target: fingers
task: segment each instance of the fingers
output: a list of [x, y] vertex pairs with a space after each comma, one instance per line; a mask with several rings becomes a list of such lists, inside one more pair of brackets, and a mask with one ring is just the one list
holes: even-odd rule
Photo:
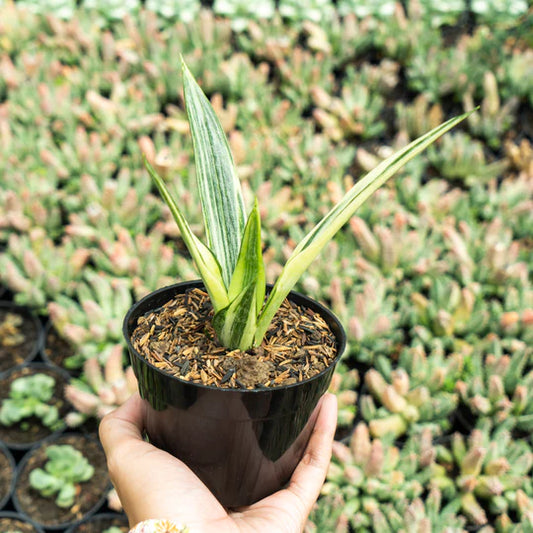
[[116, 448], [133, 440], [142, 440], [143, 422], [144, 414], [143, 403], [138, 393], [134, 393], [123, 405], [104, 417], [100, 423], [99, 428], [99, 436], [107, 456], [109, 457]]
[[109, 475], [116, 489], [131, 526], [143, 520], [154, 518], [178, 519], [189, 524], [204, 520], [214, 519], [219, 520], [227, 517], [225, 511], [207, 489], [188, 467], [176, 458], [146, 442], [142, 438], [145, 416], [145, 404], [138, 394], [134, 394], [125, 404], [108, 415], [101, 421], [99, 429], [100, 438], [106, 454]]
[[337, 421], [337, 398], [332, 394], [326, 394], [323, 398], [319, 415], [308, 445], [301, 462], [297, 467], [291, 479], [288, 490], [294, 494], [302, 504], [302, 510], [306, 518], [318, 497], [325, 478], [331, 457], [332, 447]]

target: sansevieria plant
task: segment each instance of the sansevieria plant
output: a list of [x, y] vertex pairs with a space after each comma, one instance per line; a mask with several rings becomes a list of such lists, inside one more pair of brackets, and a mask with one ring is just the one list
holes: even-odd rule
[[220, 343], [230, 349], [247, 350], [260, 344], [276, 312], [297, 281], [326, 244], [368, 198], [404, 165], [473, 112], [452, 118], [414, 141], [388, 158], [358, 181], [304, 238], [294, 250], [265, 301], [266, 285], [262, 254], [261, 225], [257, 199], [248, 217], [246, 214], [240, 185], [227, 139], [209, 101], [182, 60], [185, 102], [193, 140], [197, 178], [207, 239], [207, 246], [195, 236], [165, 184], [145, 158], [145, 165], [170, 209], [179, 227], [183, 240], [193, 259], [207, 291], [214, 309], [213, 325]]

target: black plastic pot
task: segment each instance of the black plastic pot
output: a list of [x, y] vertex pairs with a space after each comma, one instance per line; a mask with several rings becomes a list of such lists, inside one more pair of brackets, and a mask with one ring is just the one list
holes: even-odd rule
[[[0, 406], [4, 398], [9, 397], [9, 387], [5, 386], [1, 387], [3, 381], [8, 381], [13, 374], [21, 374], [21, 376], [29, 376], [35, 373], [45, 373], [55, 378], [56, 382], [55, 391], [55, 396], [60, 401], [59, 410], [61, 419], [65, 416], [70, 407], [63, 397], [63, 390], [65, 386], [70, 380], [69, 374], [60, 368], [43, 363], [31, 363], [26, 365], [21, 365], [10, 370], [4, 373], [0, 374]], [[36, 444], [53, 435], [57, 435], [63, 432], [64, 428], [53, 431], [37, 423], [37, 419], [35, 419], [36, 424], [33, 427], [35, 431], [22, 431], [20, 423], [12, 425], [13, 432], [8, 432], [10, 428], [0, 425], [0, 439], [13, 451], [23, 451], [27, 450]]]
[[[105, 455], [98, 440], [91, 436], [78, 433], [68, 433], [51, 437], [31, 448], [18, 464], [15, 488], [12, 498], [15, 509], [20, 515], [48, 531], [63, 531], [79, 523], [98, 512], [104, 504], [111, 486], [108, 476]], [[71, 513], [68, 518], [49, 517], [45, 518], [42, 514], [43, 507], [48, 501], [52, 501], [53, 497], [44, 499], [41, 495], [27, 484], [30, 471], [36, 466], [43, 467], [44, 462], [35, 465], [35, 458], [44, 457], [44, 451], [47, 446], [56, 444], [70, 444], [87, 456], [90, 446], [97, 454], [97, 462], [92, 457], [87, 457], [95, 469], [93, 476], [86, 484], [96, 484], [96, 490], [91, 498], [82, 494], [79, 498], [76, 511]]]
[[20, 346], [15, 346], [9, 349], [10, 351], [5, 358], [0, 357], [0, 372], [3, 372], [22, 364], [32, 361], [39, 352], [43, 341], [43, 328], [40, 321], [30, 308], [17, 305], [9, 301], [0, 301], [0, 314], [7, 313], [12, 313], [20, 315], [24, 318], [25, 328], [33, 329], [34, 339], [32, 342], [25, 342]]
[[9, 486], [4, 494], [0, 494], [0, 510], [4, 508], [11, 497], [14, 489], [16, 476], [16, 464], [12, 454], [4, 443], [0, 440], [0, 453], [5, 459], [2, 461], [8, 463], [7, 468], [2, 468], [2, 474], [9, 476], [9, 472], [11, 474], [11, 478], [9, 484]]
[[69, 528], [65, 533], [85, 533], [88, 531], [101, 533], [103, 531], [113, 526], [124, 527], [127, 532], [128, 528], [128, 520], [125, 514], [111, 513], [101, 513], [85, 519], [81, 522]]
[[319, 313], [329, 326], [337, 340], [337, 357], [332, 365], [311, 379], [283, 387], [249, 390], [224, 389], [183, 381], [162, 371], [151, 364], [136, 351], [129, 340], [139, 317], [161, 306], [178, 294], [195, 287], [204, 287], [201, 281], [181, 283], [155, 291], [135, 304], [125, 316], [123, 330], [129, 350], [132, 365], [138, 380], [140, 394], [147, 404], [146, 432], [151, 442], [156, 446], [167, 451], [187, 464], [225, 507], [237, 507], [251, 504], [280, 489], [286, 484], [303, 455], [318, 413], [315, 409], [320, 398], [327, 390], [336, 365], [344, 350], [346, 339], [344, 331], [338, 319], [324, 306], [302, 295], [291, 292], [289, 298], [292, 302]]
[[[33, 533], [43, 533], [43, 529], [32, 521], [26, 517], [24, 517], [14, 512], [0, 512], [0, 528], [3, 528], [2, 519], [9, 519], [18, 521], [20, 523], [29, 525], [33, 527]], [[7, 530], [1, 529], [0, 531], [5, 531]]]

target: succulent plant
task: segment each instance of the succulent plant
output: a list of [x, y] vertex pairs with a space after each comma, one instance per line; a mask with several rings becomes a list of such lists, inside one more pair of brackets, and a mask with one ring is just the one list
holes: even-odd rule
[[[41, 177], [36, 178], [36, 174], [32, 172], [24, 173], [23, 179], [20, 171], [16, 173], [9, 172], [12, 179], [14, 173], [16, 178], [11, 181], [8, 188], [0, 193], [0, 241], [7, 241], [11, 232], [27, 233], [36, 228], [44, 228], [50, 238], [56, 238], [62, 233], [61, 220], [61, 209], [58, 201], [51, 199], [52, 193], [57, 194], [53, 180], [48, 180]], [[31, 189], [33, 198], [29, 201], [28, 194]]]
[[419, 94], [414, 100], [412, 104], [408, 104], [401, 102], [396, 103], [396, 119], [398, 130], [404, 132], [408, 139], [416, 138], [422, 132], [441, 122], [443, 115], [442, 107], [437, 103], [431, 105], [427, 96], [423, 94]]
[[510, 287], [525, 288], [529, 287], [528, 278], [528, 265], [520, 260], [520, 244], [512, 239], [512, 231], [504, 225], [503, 220], [497, 216], [489, 224], [479, 225], [463, 220], [456, 224], [454, 219], [449, 219], [443, 226], [442, 230], [445, 242], [449, 250], [448, 260], [452, 269], [465, 284], [470, 285], [474, 293], [481, 293], [485, 295], [495, 295], [502, 297]]
[[347, 533], [349, 529], [348, 517], [342, 512], [345, 505], [343, 497], [339, 494], [333, 494], [320, 497], [312, 509], [304, 529], [302, 533], [319, 533], [323, 531], [327, 531], [333, 533]]
[[[348, 523], [355, 531], [370, 531], [375, 513], [389, 503], [393, 505], [411, 503], [423, 494], [425, 485], [431, 476], [435, 458], [435, 451], [431, 442], [431, 434], [428, 430], [417, 436], [410, 439], [400, 450], [391, 444], [390, 438], [378, 439], [371, 439], [368, 427], [363, 423], [358, 423], [347, 445], [334, 441], [332, 461], [322, 490], [322, 494], [333, 499], [337, 508], [342, 507], [339, 520], [343, 524]], [[348, 531], [346, 528], [338, 531]]]
[[318, 124], [329, 138], [336, 142], [346, 138], [360, 137], [366, 139], [376, 137], [385, 130], [385, 124], [379, 118], [384, 106], [384, 99], [378, 94], [373, 94], [366, 84], [359, 81], [353, 69], [347, 69], [345, 79], [340, 90], [340, 94], [338, 98], [330, 96], [327, 92], [319, 87], [314, 87], [311, 92], [315, 108], [313, 115]]
[[126, 15], [130, 15], [136, 12], [140, 6], [139, 0], [128, 0], [125, 2], [117, 0], [110, 1], [96, 0], [84, 0], [83, 5], [86, 9], [93, 10], [99, 15], [101, 23], [109, 21], [114, 21], [123, 19]]
[[[281, 94], [290, 101], [300, 112], [312, 103], [311, 99], [312, 93], [318, 87], [326, 91], [331, 90], [333, 83], [333, 76], [332, 72], [333, 66], [331, 54], [320, 50], [315, 52], [296, 46], [289, 54], [277, 52], [275, 56], [275, 63], [281, 77]], [[327, 47], [326, 36], [322, 36], [322, 47]], [[314, 27], [308, 22], [308, 28]]]
[[[132, 287], [137, 299], [159, 288], [172, 284], [177, 274], [186, 280], [188, 272], [184, 272], [177, 267], [183, 263], [175, 260], [175, 249], [168, 244], [164, 244], [165, 238], [163, 225], [159, 225], [146, 235], [138, 235], [133, 238], [127, 229], [117, 226], [112, 229], [114, 237], [106, 236], [98, 239], [98, 247], [90, 248], [91, 252], [90, 259], [99, 270], [113, 276], [130, 278]], [[154, 264], [153, 257], [158, 257], [158, 261]]]
[[[452, 437], [450, 449], [442, 448], [437, 458], [437, 464], [442, 467], [441, 473], [433, 476], [430, 484], [441, 488], [449, 499], [460, 498], [462, 512], [471, 524], [482, 526], [488, 523], [494, 517], [518, 510], [518, 490], [527, 495], [531, 494], [531, 479], [529, 475], [533, 462], [533, 455], [530, 448], [524, 440], [513, 439], [508, 431], [502, 428], [498, 428], [491, 432], [485, 423], [482, 427], [473, 430], [468, 438], [456, 432]], [[454, 469], [459, 473], [452, 481], [448, 476]]]
[[423, 19], [427, 21], [431, 25], [435, 27], [446, 25], [456, 25], [458, 20], [463, 13], [467, 6], [465, 0], [454, 0], [444, 3], [436, 3], [429, 0], [418, 0], [419, 8]]
[[359, 372], [355, 369], [349, 369], [345, 364], [341, 363], [336, 366], [336, 370], [329, 387], [329, 391], [337, 396], [338, 409], [337, 424], [339, 428], [352, 427], [356, 415], [357, 391], [359, 384]]
[[372, 516], [372, 530], [376, 532], [386, 532], [391, 533], [401, 531], [415, 531], [419, 533], [463, 533], [466, 520], [463, 516], [458, 515], [460, 508], [460, 500], [457, 499], [443, 506], [442, 492], [437, 488], [432, 488], [424, 498], [417, 498], [411, 501], [407, 500], [401, 501], [394, 504], [386, 504], [377, 509]]
[[61, 19], [69, 19], [73, 16], [75, 8], [75, 4], [74, 0], [45, 0], [44, 2], [40, 0], [22, 0], [17, 3], [18, 7], [25, 8], [34, 13], [44, 15], [53, 15]]
[[[375, 364], [382, 372], [375, 369], [368, 370], [365, 375], [364, 382], [370, 394], [361, 395], [360, 404], [361, 413], [367, 422], [372, 436], [381, 437], [390, 434], [396, 438], [407, 433], [416, 433], [428, 427], [436, 436], [450, 427], [450, 417], [458, 403], [458, 396], [453, 390], [454, 382], [461, 373], [463, 362], [461, 354], [457, 353], [446, 359], [441, 351], [436, 351], [427, 356], [422, 347], [417, 346], [402, 352], [399, 359], [399, 367], [393, 371], [384, 356], [378, 357]], [[387, 379], [381, 374], [385, 374]]]
[[392, 0], [385, 0], [373, 1], [367, 0], [363, 1], [345, 0], [339, 0], [337, 7], [341, 15], [346, 15], [353, 13], [359, 17], [362, 18], [370, 16], [377, 17], [388, 17], [394, 14], [395, 6], [395, 2]]
[[370, 228], [364, 219], [354, 216], [350, 221], [350, 229], [365, 259], [374, 264], [390, 280], [400, 281], [404, 279], [410, 279], [426, 274], [437, 274], [446, 268], [438, 256], [440, 244], [431, 220], [428, 216], [418, 218], [399, 210], [392, 219], [391, 223], [386, 225], [382, 222]]
[[522, 490], [518, 489], [516, 492], [516, 513], [518, 522], [514, 522], [512, 518], [506, 513], [500, 514], [495, 521], [496, 529], [497, 533], [526, 533], [530, 531], [533, 526], [533, 499]]
[[354, 287], [345, 294], [341, 277], [334, 277], [330, 282], [328, 295], [331, 300], [331, 306], [334, 311], [347, 325], [347, 334], [350, 346], [348, 350], [358, 361], [367, 363], [371, 362], [380, 354], [389, 355], [394, 352], [403, 339], [403, 333], [398, 329], [399, 317], [395, 310], [395, 300], [388, 290], [383, 278], [374, 277], [365, 282], [361, 287]]
[[22, 331], [22, 327], [25, 323], [22, 315], [16, 313], [6, 312], [0, 324], [0, 346], [7, 347], [12, 347], [21, 345], [24, 341], [25, 337]]
[[283, 18], [293, 22], [299, 22], [308, 20], [319, 23], [329, 19], [332, 15], [334, 10], [332, 3], [328, 0], [308, 0], [303, 2], [299, 2], [295, 0], [280, 0], [278, 4], [278, 11]]
[[232, 27], [237, 32], [245, 30], [250, 20], [254, 20], [269, 19], [273, 17], [275, 9], [274, 1], [270, 0], [261, 0], [252, 5], [245, 0], [215, 0], [213, 7], [213, 11], [218, 15], [224, 16], [231, 19]]
[[176, 19], [186, 23], [192, 22], [199, 12], [201, 5], [199, 0], [189, 0], [185, 2], [182, 0], [166, 0], [162, 1], [158, 0], [148, 0], [145, 4], [146, 9], [153, 11], [163, 18], [172, 20]]
[[512, 54], [503, 64], [505, 85], [502, 89], [502, 92], [507, 92], [512, 96], [516, 96], [525, 99], [529, 97], [529, 104], [533, 105], [531, 74], [533, 71], [533, 50], [527, 49], [522, 51], [517, 49]]
[[480, 180], [487, 181], [500, 175], [504, 169], [506, 165], [505, 161], [497, 161], [490, 163], [487, 162], [484, 152], [483, 144], [470, 138], [468, 135], [462, 132], [457, 132], [444, 139], [439, 148], [434, 148], [428, 152], [428, 160], [434, 166], [441, 176], [449, 180], [463, 182], [467, 187]]
[[15, 299], [18, 303], [31, 305], [43, 310], [47, 301], [61, 295], [72, 294], [82, 277], [83, 269], [87, 263], [90, 254], [89, 250], [82, 248], [77, 249], [69, 239], [64, 240], [62, 244], [56, 246], [42, 228], [34, 228], [26, 235], [11, 234], [8, 243], [8, 252], [0, 254], [1, 275], [0, 279], [16, 293]]
[[[475, 335], [483, 335], [487, 330], [490, 314], [486, 304], [481, 297], [479, 286], [475, 284], [463, 287], [456, 281], [445, 275], [433, 276], [421, 280], [419, 290], [409, 287], [409, 299], [412, 305], [403, 309], [401, 322], [405, 325], [411, 327], [411, 335], [428, 346], [434, 337], [438, 337], [449, 345], [453, 343], [455, 337], [465, 337]], [[426, 292], [427, 296], [422, 293]]]
[[53, 431], [64, 427], [64, 422], [60, 419], [57, 404], [52, 402], [56, 382], [52, 376], [41, 373], [14, 379], [11, 384], [8, 397], [4, 399], [0, 408], [0, 424], [7, 426], [19, 425], [24, 430], [29, 429], [28, 419], [35, 417], [39, 419], [42, 424]]
[[430, 102], [438, 102], [442, 97], [453, 94], [462, 95], [467, 90], [469, 77], [465, 71], [467, 62], [467, 42], [463, 40], [454, 48], [443, 47], [441, 42], [436, 43], [419, 53], [414, 53], [408, 68], [408, 84], [414, 90], [426, 96]]
[[46, 455], [48, 459], [43, 468], [36, 468], [31, 471], [29, 477], [30, 486], [36, 490], [45, 498], [54, 497], [57, 507], [68, 508], [73, 505], [80, 484], [91, 479], [94, 473], [94, 468], [80, 451], [69, 445], [51, 445], [46, 448]]
[[[506, 146], [509, 160], [519, 168], [519, 175], [510, 175], [501, 181], [499, 186], [495, 180], [490, 182], [486, 185], [476, 185], [470, 189], [468, 201], [472, 213], [476, 214], [480, 219], [489, 221], [500, 220], [507, 233], [503, 233], [504, 246], [509, 246], [509, 235], [515, 240], [522, 239], [522, 243], [527, 242], [527, 235], [533, 221], [533, 200], [531, 200], [531, 191], [533, 186], [528, 178], [527, 167], [533, 159], [529, 154], [527, 142], [523, 142], [518, 146], [508, 142]], [[518, 251], [518, 258], [522, 258], [521, 254], [528, 248], [515, 243], [512, 247], [518, 249], [508, 255], [515, 255]]]
[[533, 398], [530, 392], [533, 381], [533, 372], [528, 370], [528, 363], [531, 354], [525, 343], [515, 340], [507, 343], [495, 337], [480, 346], [476, 346], [473, 351], [468, 357], [465, 371], [461, 380], [456, 382], [455, 389], [459, 394], [461, 401], [467, 405], [475, 417], [483, 420], [489, 419], [495, 427], [504, 427], [524, 437], [530, 434], [533, 427]]
[[96, 417], [101, 418], [125, 402], [137, 389], [137, 382], [131, 367], [123, 368], [123, 347], [117, 344], [110, 352], [104, 365], [103, 374], [100, 364], [96, 358], [87, 359], [84, 364], [83, 379], [74, 379], [65, 387], [65, 398], [72, 404], [76, 411], [68, 414], [66, 418], [67, 424], [72, 427], [82, 424], [88, 417]]
[[[469, 121], [469, 128], [475, 136], [485, 138], [492, 148], [497, 149], [501, 146], [504, 135], [512, 126], [519, 101], [518, 97], [511, 97], [502, 104], [500, 97], [498, 85], [496, 77], [492, 71], [486, 71], [483, 82], [484, 96], [480, 107], [480, 111], [475, 118], [471, 117]], [[463, 95], [463, 103], [465, 110], [474, 109], [474, 99], [473, 90], [472, 88]]]
[[102, 363], [114, 345], [122, 341], [120, 323], [132, 304], [131, 284], [129, 280], [109, 277], [87, 270], [84, 275], [85, 281], [79, 284], [76, 290], [77, 301], [61, 294], [47, 305], [51, 320], [59, 335], [69, 341], [78, 355], [76, 361], [81, 364], [85, 358], [99, 357]]
[[517, 18], [527, 13], [528, 5], [525, 0], [472, 0], [470, 8], [479, 18], [482, 21], [494, 24], [500, 23], [513, 22]]

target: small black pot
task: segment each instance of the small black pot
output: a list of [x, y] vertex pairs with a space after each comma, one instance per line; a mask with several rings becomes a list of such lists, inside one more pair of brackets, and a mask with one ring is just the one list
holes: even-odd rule
[[33, 360], [39, 352], [43, 341], [43, 328], [40, 321], [29, 307], [20, 306], [8, 301], [0, 301], [0, 314], [9, 313], [13, 313], [22, 316], [24, 320], [24, 330], [32, 333], [34, 338], [29, 341], [25, 341], [19, 346], [15, 346], [11, 348], [3, 348], [7, 351], [2, 358], [0, 355], [0, 372], [3, 372], [22, 364], [27, 363]]
[[[33, 533], [43, 533], [43, 529], [31, 520], [18, 514], [19, 513], [12, 512], [6, 511], [8, 512], [0, 512], [0, 527], [3, 527], [1, 523], [3, 518], [4, 519], [18, 520], [21, 523], [29, 525], [33, 527]], [[1, 529], [0, 531], [6, 531]]]
[[3, 469], [2, 473], [6, 474], [11, 473], [11, 479], [6, 494], [0, 494], [0, 510], [4, 508], [11, 497], [14, 489], [16, 476], [16, 464], [12, 454], [4, 443], [0, 440], [0, 454], [4, 457], [8, 464], [7, 468]]
[[129, 349], [131, 362], [138, 381], [140, 394], [147, 404], [146, 432], [154, 445], [174, 455], [190, 467], [225, 507], [238, 507], [251, 504], [280, 489], [286, 484], [302, 457], [318, 414], [316, 407], [319, 399], [327, 390], [336, 365], [344, 350], [346, 339], [344, 331], [338, 319], [327, 309], [315, 301], [294, 292], [290, 292], [289, 299], [296, 304], [319, 313], [335, 335], [337, 343], [337, 357], [332, 365], [314, 377], [302, 382], [282, 387], [250, 390], [224, 389], [183, 381], [158, 369], [139, 354], [132, 345], [130, 339], [139, 317], [163, 305], [178, 294], [190, 289], [204, 287], [201, 281], [180, 283], [155, 291], [138, 302], [130, 309], [124, 320], [123, 331]]
[[[63, 531], [77, 524], [98, 512], [104, 504], [111, 486], [108, 476], [105, 455], [98, 440], [91, 436], [75, 433], [68, 433], [51, 437], [36, 445], [29, 450], [18, 464], [15, 488], [12, 498], [15, 509], [26, 519], [28, 519], [49, 531]], [[56, 444], [70, 444], [87, 456], [90, 448], [96, 457], [88, 457], [95, 470], [92, 478], [86, 484], [96, 484], [96, 491], [89, 497], [84, 495], [80, 497], [78, 508], [75, 513], [66, 518], [45, 518], [42, 513], [44, 507], [51, 499], [43, 497], [27, 485], [30, 471], [36, 466], [42, 467], [42, 464], [36, 464], [34, 459], [39, 457], [47, 446]], [[40, 515], [35, 514], [30, 508], [34, 504]]]
[[[87, 531], [94, 531], [99, 533], [113, 526], [124, 527], [127, 532], [129, 529], [128, 524], [128, 520], [125, 514], [111, 513], [99, 513], [99, 514], [86, 518], [81, 522], [69, 528], [65, 533], [84, 533]], [[91, 529], [87, 529], [90, 525]]]

